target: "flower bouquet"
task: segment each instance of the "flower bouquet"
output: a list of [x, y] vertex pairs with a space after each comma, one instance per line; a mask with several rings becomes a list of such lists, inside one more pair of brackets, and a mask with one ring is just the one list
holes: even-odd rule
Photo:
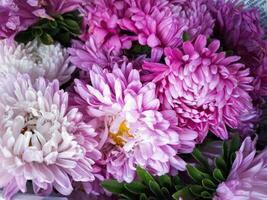
[[264, 105], [267, 94], [267, 41], [263, 27], [265, 20], [258, 15], [264, 11], [233, 0], [0, 0], [0, 170], [0, 185], [3, 200], [55, 198], [75, 200], [79, 199], [168, 200], [262, 200], [267, 199], [267, 141], [264, 133]]

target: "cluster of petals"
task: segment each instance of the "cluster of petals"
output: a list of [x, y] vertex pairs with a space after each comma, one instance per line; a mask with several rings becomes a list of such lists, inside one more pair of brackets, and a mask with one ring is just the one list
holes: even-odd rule
[[106, 68], [110, 69], [113, 65], [115, 63], [122, 63], [126, 59], [121, 56], [114, 54], [113, 48], [109, 49], [104, 48], [103, 46], [99, 47], [93, 37], [91, 37], [84, 43], [83, 43], [79, 41], [74, 41], [73, 40], [72, 47], [68, 49], [68, 53], [70, 54], [70, 59], [72, 64], [73, 64], [82, 70], [87, 72], [91, 70], [93, 65], [97, 65]]
[[0, 38], [6, 38], [13, 37], [17, 33], [25, 30], [35, 23], [41, 18], [46, 18], [52, 20], [56, 15], [61, 14], [75, 10], [79, 9], [83, 0], [61, 0], [63, 1], [55, 0], [26, 0], [28, 1], [22, 0], [0, 0], [0, 13], [1, 17], [0, 22]]
[[46, 45], [42, 44], [36, 40], [32, 41], [25, 45], [16, 43], [14, 40], [0, 40], [0, 73], [11, 73], [15, 74], [20, 73], [22, 74], [27, 73], [33, 81], [39, 77], [43, 77], [47, 80], [52, 81], [55, 79], [57, 79], [61, 85], [65, 83], [72, 78], [70, 77], [76, 68], [70, 63], [70, 59], [67, 50], [63, 48], [60, 44]]
[[252, 141], [250, 137], [247, 137], [243, 142], [240, 148], [236, 153], [236, 157], [234, 162], [230, 173], [226, 181], [222, 182], [219, 186], [216, 191], [216, 196], [212, 199], [217, 200], [230, 200], [234, 199], [241, 200], [262, 200], [267, 198], [266, 184], [267, 168], [267, 149], [263, 150], [260, 154], [257, 154], [256, 147], [256, 140]]
[[96, 160], [100, 158], [101, 154], [96, 148], [98, 144], [95, 138], [97, 134], [92, 126], [88, 122], [84, 120], [82, 113], [79, 112], [77, 108], [68, 109], [68, 94], [62, 90], [59, 90], [59, 85], [58, 81], [48, 82], [42, 78], [38, 78], [33, 82], [28, 75], [1, 74], [0, 81], [0, 130], [0, 187], [3, 188], [3, 195], [5, 199], [11, 199], [18, 191], [27, 192], [26, 182], [31, 180], [34, 193], [48, 195], [55, 189], [63, 195], [69, 195], [73, 190], [73, 181], [80, 182], [91, 182], [95, 180], [93, 166]]
[[191, 152], [194, 147], [197, 133], [189, 129], [177, 127], [178, 121], [173, 111], [167, 110], [163, 112], [158, 111], [160, 103], [156, 96], [154, 83], [150, 83], [143, 85], [140, 80], [140, 76], [138, 71], [132, 68], [131, 64], [124, 63], [119, 67], [116, 63], [111, 70], [104, 70], [95, 64], [90, 72], [90, 85], [82, 81], [76, 80], [75, 90], [77, 94], [74, 99], [81, 108], [86, 108], [87, 117], [96, 118], [97, 124], [94, 126], [99, 133], [99, 146], [102, 152], [107, 174], [117, 180], [130, 182], [134, 180], [136, 167], [139, 166], [148, 170], [155, 175], [160, 175], [175, 172], [178, 170], [184, 170], [186, 164], [182, 159], [178, 157], [177, 153], [182, 153]]
[[[119, 52], [123, 49], [130, 49], [133, 41], [138, 41], [140, 45], [146, 45], [152, 48], [152, 58], [155, 60], [159, 60], [163, 52], [164, 47], [178, 47], [182, 42], [183, 33], [188, 32], [193, 40], [197, 34], [203, 34], [209, 36], [212, 32], [214, 21], [204, 0], [198, 1], [194, 0], [184, 1], [148, 0], [150, 1], [133, 0], [119, 1], [115, 0], [99, 1], [95, 0], [89, 3], [88, 3], [83, 12], [85, 16], [82, 39], [86, 41], [91, 37], [93, 37], [98, 46], [104, 46], [109, 49], [113, 48], [115, 52]], [[205, 25], [201, 22], [205, 20]]]
[[212, 12], [216, 22], [215, 29], [215, 36], [221, 40], [223, 48], [226, 50], [234, 51], [235, 55], [241, 56], [241, 62], [245, 64], [245, 67], [250, 69], [252, 76], [256, 79], [253, 83], [255, 90], [252, 95], [255, 100], [259, 100], [259, 97], [263, 97], [267, 95], [266, 90], [267, 85], [265, 79], [264, 79], [267, 75], [267, 41], [264, 35], [264, 31], [260, 23], [259, 13], [257, 9], [253, 8], [253, 9], [244, 8], [244, 5], [238, 5], [236, 1], [231, 1], [219, 0], [214, 3], [210, 6], [211, 14]]
[[254, 89], [251, 85], [253, 78], [249, 76], [249, 69], [243, 69], [244, 65], [237, 62], [240, 58], [237, 56], [226, 57], [225, 52], [218, 52], [221, 43], [217, 40], [212, 41], [207, 47], [207, 40], [205, 36], [199, 35], [194, 43], [189, 41], [183, 43], [181, 50], [177, 48], [165, 48], [165, 64], [149, 62], [144, 63], [143, 68], [152, 73], [146, 74], [141, 78], [145, 81], [152, 81], [156, 83], [157, 87], [157, 93], [162, 105], [162, 109], [172, 109], [176, 111], [180, 126], [191, 128], [199, 133], [198, 141], [203, 141], [209, 130], [222, 139], [228, 138], [227, 125], [232, 128], [238, 128], [240, 121], [239, 117], [249, 112], [253, 109], [252, 102], [249, 92]]

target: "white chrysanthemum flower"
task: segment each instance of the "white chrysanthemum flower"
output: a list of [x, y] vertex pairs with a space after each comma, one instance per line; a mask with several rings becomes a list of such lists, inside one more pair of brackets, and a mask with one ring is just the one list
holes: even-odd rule
[[60, 193], [64, 195], [69, 195], [73, 190], [72, 181], [87, 183], [94, 181], [94, 161], [101, 157], [101, 153], [95, 148], [99, 145], [95, 138], [97, 134], [92, 126], [76, 108], [69, 108], [68, 103], [68, 93], [60, 90], [58, 81], [48, 82], [42, 77], [32, 82], [28, 75], [16, 75], [8, 74], [0, 74], [0, 169], [0, 188], [3, 188], [3, 195], [5, 199], [9, 200], [17, 191], [26, 192], [26, 184], [28, 180], [32, 182], [34, 192], [44, 195], [49, 195], [54, 187]]
[[34, 80], [39, 77], [43, 77], [51, 81], [57, 78], [61, 84], [65, 83], [71, 78], [71, 74], [74, 72], [75, 68], [74, 66], [70, 64], [69, 55], [66, 49], [62, 48], [60, 44], [49, 45], [45, 45], [38, 42], [36, 40], [31, 42], [26, 45], [17, 43], [13, 41], [5, 40], [0, 40], [0, 72], [19, 73], [26, 73]]

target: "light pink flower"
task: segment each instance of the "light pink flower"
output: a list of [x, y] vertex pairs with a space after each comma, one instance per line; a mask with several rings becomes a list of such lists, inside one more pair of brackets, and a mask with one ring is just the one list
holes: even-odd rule
[[114, 63], [123, 62], [124, 59], [125, 61], [125, 58], [114, 55], [114, 52], [112, 48], [111, 49], [107, 49], [104, 47], [97, 47], [96, 43], [92, 37], [90, 37], [88, 41], [87, 41], [83, 44], [82, 42], [78, 41], [74, 41], [72, 42], [72, 46], [68, 51], [71, 55], [71, 62], [76, 66], [81, 69], [85, 71], [89, 71], [91, 70], [93, 65], [96, 64], [104, 68], [111, 68], [111, 67]]
[[99, 146], [104, 155], [102, 163], [104, 164], [107, 175], [121, 181], [131, 182], [135, 177], [135, 170], [138, 165], [145, 168], [155, 175], [160, 175], [171, 172], [176, 173], [176, 170], [185, 170], [185, 162], [176, 154], [179, 153], [191, 152], [194, 147], [194, 141], [197, 135], [194, 131], [187, 129], [177, 128], [178, 122], [173, 111], [169, 111], [159, 112], [159, 101], [155, 95], [155, 84], [151, 83], [143, 85], [140, 80], [140, 76], [138, 71], [133, 69], [131, 64], [124, 63], [122, 66], [114, 65], [112, 72], [105, 70], [95, 64], [90, 72], [91, 86], [85, 83], [77, 80], [75, 89], [78, 95], [74, 97], [77, 103], [87, 110], [88, 116], [95, 118], [96, 122], [96, 131], [99, 132]]
[[207, 38], [201, 34], [194, 43], [190, 42], [184, 42], [182, 50], [169, 48], [165, 48], [166, 64], [154, 63], [145, 62], [143, 68], [151, 72], [150, 74], [143, 76], [144, 80], [149, 81], [153, 80], [157, 85], [157, 93], [162, 105], [162, 109], [171, 109], [175, 110], [179, 121], [179, 125], [185, 127], [195, 130], [199, 133], [198, 141], [201, 142], [206, 136], [209, 130], [221, 138], [224, 139], [228, 138], [228, 133], [226, 129], [226, 125], [232, 128], [238, 128], [240, 122], [239, 117], [245, 113], [248, 113], [252, 108], [251, 98], [247, 92], [253, 90], [251, 83], [253, 78], [249, 77], [249, 69], [243, 70], [244, 65], [237, 62], [240, 58], [236, 56], [226, 57], [224, 52], [217, 52], [220, 46], [220, 42], [216, 40], [207, 46]]
[[226, 181], [220, 184], [216, 192], [216, 196], [212, 199], [217, 200], [260, 200], [267, 199], [267, 188], [266, 184], [267, 170], [267, 150], [265, 149], [264, 151], [257, 155], [255, 145], [255, 141], [252, 141], [250, 137], [247, 137], [242, 144], [239, 150], [236, 154], [236, 158], [234, 162], [230, 173]]
[[83, 182], [91, 182], [95, 180], [93, 173], [93, 167], [94, 161], [101, 157], [100, 152], [95, 148], [99, 145], [95, 139], [96, 133], [93, 127], [85, 119], [77, 108], [68, 109], [68, 94], [59, 89], [59, 85], [58, 80], [48, 83], [41, 77], [34, 82], [26, 75], [13, 75], [9, 74], [5, 75], [1, 74], [0, 81], [0, 143], [0, 188], [4, 188], [3, 193], [5, 199], [11, 199], [13, 195], [19, 191], [26, 192], [26, 182], [31, 181], [35, 193], [46, 195], [51, 194], [53, 187], [60, 193], [64, 195], [68, 195], [73, 191], [72, 181]]

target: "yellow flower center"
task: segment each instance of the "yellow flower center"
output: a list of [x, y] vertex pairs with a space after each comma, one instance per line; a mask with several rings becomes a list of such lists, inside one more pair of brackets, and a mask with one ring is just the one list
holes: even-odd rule
[[125, 139], [126, 137], [130, 138], [134, 138], [132, 137], [134, 136], [129, 133], [129, 129], [126, 124], [125, 122], [126, 121], [122, 122], [117, 133], [113, 133], [111, 132], [109, 133], [109, 137], [114, 141], [116, 145], [121, 146], [122, 146], [126, 143]]

